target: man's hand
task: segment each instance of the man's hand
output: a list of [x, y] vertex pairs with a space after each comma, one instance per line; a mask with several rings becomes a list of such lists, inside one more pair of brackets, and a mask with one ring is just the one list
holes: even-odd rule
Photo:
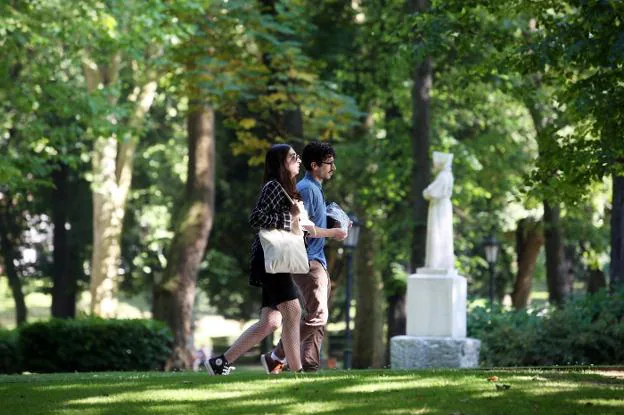
[[347, 232], [343, 230], [341, 229], [343, 228], [332, 228], [331, 231], [331, 237], [339, 241], [345, 240], [347, 236]]
[[302, 225], [302, 228], [306, 231], [313, 235], [315, 235], [316, 234], [315, 227], [314, 225]]

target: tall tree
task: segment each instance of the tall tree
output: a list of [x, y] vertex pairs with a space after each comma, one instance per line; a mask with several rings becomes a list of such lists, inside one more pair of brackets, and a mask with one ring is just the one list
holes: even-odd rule
[[[415, 273], [417, 266], [424, 266], [426, 239], [426, 230], [428, 205], [421, 193], [427, 187], [431, 179], [429, 154], [430, 148], [430, 100], [433, 77], [432, 61], [430, 56], [421, 56], [416, 62], [413, 72], [413, 83], [411, 95], [412, 101], [412, 123], [411, 127], [412, 155], [412, 171], [411, 194], [413, 210], [413, 226], [411, 256], [411, 271]], [[408, 0], [409, 13], [416, 14], [426, 13], [429, 7], [429, 0]], [[415, 50], [422, 46], [423, 39], [416, 37], [414, 46]]]
[[[5, 34], [0, 41], [4, 59], [0, 65], [0, 100], [2, 108], [0, 112], [0, 180], [3, 184], [0, 190], [6, 212], [11, 214], [2, 221], [7, 231], [3, 246], [8, 250], [4, 254], [6, 262], [11, 256], [10, 265], [6, 266], [17, 303], [16, 308], [19, 319], [25, 318], [25, 307], [19, 281], [12, 279], [16, 275], [22, 278], [34, 274], [24, 267], [20, 252], [25, 247], [19, 245], [26, 242], [20, 233], [27, 229], [26, 221], [38, 220], [48, 215], [58, 222], [54, 233], [60, 237], [55, 240], [59, 248], [55, 253], [67, 252], [63, 247], [64, 237], [67, 233], [66, 224], [61, 216], [67, 213], [67, 206], [48, 209], [50, 188], [63, 187], [66, 173], [77, 164], [78, 140], [83, 134], [78, 119], [85, 121], [89, 118], [85, 103], [80, 94], [72, 94], [81, 80], [74, 61], [73, 50], [58, 33], [64, 33], [64, 27], [50, 17], [68, 9], [59, 4], [42, 3], [28, 4], [11, 0], [0, 5], [0, 30]], [[68, 290], [57, 290], [53, 289], [53, 309], [55, 313], [59, 306], [57, 294]], [[64, 268], [63, 259], [65, 254], [54, 257], [54, 263]], [[60, 275], [60, 267], [53, 269], [53, 285], [58, 282], [56, 276]], [[58, 166], [65, 166], [59, 176]], [[58, 203], [67, 203], [66, 198]]]
[[[182, 4], [175, 10], [182, 24], [189, 29], [177, 52], [181, 64], [185, 65], [184, 76], [178, 79], [189, 103], [187, 119], [188, 157], [186, 189], [181, 207], [174, 217], [173, 230], [174, 234], [163, 276], [154, 282], [152, 305], [154, 317], [167, 322], [174, 334], [174, 350], [167, 364], [167, 369], [192, 368], [194, 347], [193, 338], [193, 313], [199, 268], [204, 258], [214, 219], [216, 183], [215, 171], [216, 159], [215, 111], [212, 105], [214, 101], [229, 114], [239, 95], [223, 97], [225, 89], [232, 87], [237, 77], [246, 77], [250, 68], [232, 62], [244, 58], [244, 47], [235, 44], [242, 39], [234, 28], [241, 20], [245, 10], [255, 11], [254, 7], [238, 2], [214, 4], [210, 7], [200, 8], [204, 14], [197, 15], [197, 9]], [[219, 70], [226, 79], [218, 79]], [[209, 58], [205, 57], [207, 48]], [[221, 13], [229, 10], [233, 13]]]
[[[112, 316], [115, 310], [115, 293], [118, 282], [118, 271], [121, 257], [120, 242], [127, 200], [131, 184], [134, 155], [138, 137], [136, 132], [129, 132], [121, 139], [114, 133], [100, 136], [95, 139], [92, 161], [93, 167], [93, 251], [91, 265], [91, 313], [102, 316]], [[105, 64], [96, 64], [90, 60], [85, 61], [85, 75], [89, 92], [93, 93], [101, 88], [113, 89], [118, 87], [121, 54], [117, 53]], [[139, 82], [130, 100], [136, 101], [136, 107], [127, 125], [131, 128], [140, 127], [153, 101], [156, 91], [156, 80], [148, 78]], [[111, 97], [109, 102], [112, 107], [118, 103], [117, 98]], [[115, 124], [119, 121], [114, 117], [109, 121]]]
[[[622, 252], [623, 231], [620, 221], [624, 211], [621, 179], [624, 175], [624, 148], [621, 144], [621, 132], [624, 127], [624, 87], [621, 81], [624, 77], [621, 29], [624, 3], [613, 0], [585, 2], [572, 1], [552, 2], [538, 2], [525, 5], [515, 4], [518, 13], [531, 13], [537, 20], [541, 35], [534, 38], [530, 45], [521, 49], [518, 56], [524, 67], [563, 78], [566, 84], [555, 93], [558, 100], [566, 104], [565, 111], [577, 123], [571, 133], [558, 132], [559, 151], [543, 156], [536, 178], [560, 190], [560, 195], [568, 201], [574, 203], [587, 197], [587, 189], [590, 184], [609, 176], [613, 182], [611, 229], [611, 284], [618, 287], [624, 279], [624, 256]], [[557, 170], [557, 175], [553, 177], [552, 170]]]
[[355, 325], [353, 349], [353, 368], [380, 368], [384, 366], [385, 360], [385, 354], [383, 332], [384, 317], [383, 313], [384, 297], [380, 294], [383, 290], [381, 274], [375, 263], [375, 254], [377, 250], [374, 241], [375, 236], [368, 226], [362, 226], [358, 250], [356, 270], [356, 285], [355, 296], [357, 307], [355, 318]]
[[[564, 259], [564, 238], [562, 233], [561, 214], [561, 206], [558, 200], [550, 198], [543, 201], [544, 216], [543, 221], [544, 240], [546, 257], [546, 273], [549, 296], [549, 303], [561, 306], [571, 292], [571, 281], [569, 281]], [[525, 90], [521, 92], [533, 120], [540, 156], [546, 158], [548, 152], [556, 152], [557, 147], [555, 134], [561, 121], [556, 118], [557, 112], [551, 107], [553, 106], [540, 101], [552, 101], [551, 97], [544, 97], [541, 74], [531, 74], [527, 83], [531, 91], [528, 95]]]
[[[95, 18], [99, 24], [94, 32], [85, 31], [86, 40], [82, 52], [82, 62], [86, 87], [90, 95], [90, 103], [95, 109], [95, 121], [90, 127], [93, 140], [92, 165], [93, 213], [93, 250], [91, 264], [91, 313], [102, 316], [114, 316], [116, 303], [115, 293], [118, 285], [121, 250], [121, 237], [127, 201], [131, 186], [134, 159], [137, 143], [142, 134], [145, 119], [156, 95], [158, 76], [166, 40], [172, 35], [174, 24], [168, 14], [169, 3], [159, 0], [150, 0], [148, 5], [137, 1], [126, 2], [116, 1], [109, 2], [104, 6], [88, 3], [79, 17], [84, 19]], [[134, 14], [143, 15], [144, 19], [132, 20]]]
[[168, 264], [162, 280], [155, 290], [154, 306], [154, 317], [168, 322], [174, 334], [174, 346], [173, 355], [169, 358], [168, 368], [184, 368], [188, 369], [192, 367], [194, 352], [192, 321], [198, 270], [204, 256], [214, 217], [215, 183], [215, 146], [214, 111], [212, 107], [195, 97], [191, 103], [187, 120], [188, 148], [188, 168], [184, 204], [174, 226], [174, 236], [168, 258]]

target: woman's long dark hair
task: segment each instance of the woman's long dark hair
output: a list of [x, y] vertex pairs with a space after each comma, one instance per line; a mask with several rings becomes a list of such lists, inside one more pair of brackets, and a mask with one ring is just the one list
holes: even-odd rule
[[292, 198], [301, 199], [296, 189], [296, 178], [291, 176], [285, 165], [286, 159], [291, 148], [291, 146], [287, 144], [275, 144], [268, 150], [265, 159], [265, 165], [263, 183], [264, 184], [271, 180], [277, 180]]

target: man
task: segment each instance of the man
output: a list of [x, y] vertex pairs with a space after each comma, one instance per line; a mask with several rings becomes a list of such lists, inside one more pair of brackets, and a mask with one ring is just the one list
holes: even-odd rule
[[[297, 190], [303, 199], [304, 204], [311, 220], [316, 225], [305, 229], [309, 232], [309, 241], [307, 250], [310, 267], [309, 273], [292, 275], [301, 292], [304, 302], [305, 316], [301, 323], [300, 329], [301, 343], [301, 357], [303, 370], [307, 372], [313, 372], [318, 370], [320, 366], [320, 352], [329, 313], [328, 304], [330, 285], [324, 248], [326, 238], [333, 238], [337, 240], [344, 240], [348, 234], [340, 228], [327, 229], [327, 214], [322, 185], [325, 180], [329, 180], [336, 170], [334, 149], [328, 143], [312, 142], [304, 147], [302, 154], [302, 161], [306, 170], [305, 177], [297, 183]], [[286, 365], [281, 339], [274, 351], [261, 355], [261, 362], [267, 373], [280, 373]]]

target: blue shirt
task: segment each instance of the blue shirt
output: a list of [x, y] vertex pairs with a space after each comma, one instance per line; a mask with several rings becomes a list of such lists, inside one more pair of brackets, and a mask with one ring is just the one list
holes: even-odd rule
[[[320, 183], [307, 171], [304, 178], [299, 181], [297, 185], [297, 190], [302, 197], [306, 209], [312, 222], [318, 227], [323, 228], [327, 228], [327, 214], [323, 191]], [[321, 263], [326, 270], [327, 268], [327, 263], [324, 252], [325, 238], [309, 238], [308, 243], [307, 252], [309, 260], [315, 260]]]

